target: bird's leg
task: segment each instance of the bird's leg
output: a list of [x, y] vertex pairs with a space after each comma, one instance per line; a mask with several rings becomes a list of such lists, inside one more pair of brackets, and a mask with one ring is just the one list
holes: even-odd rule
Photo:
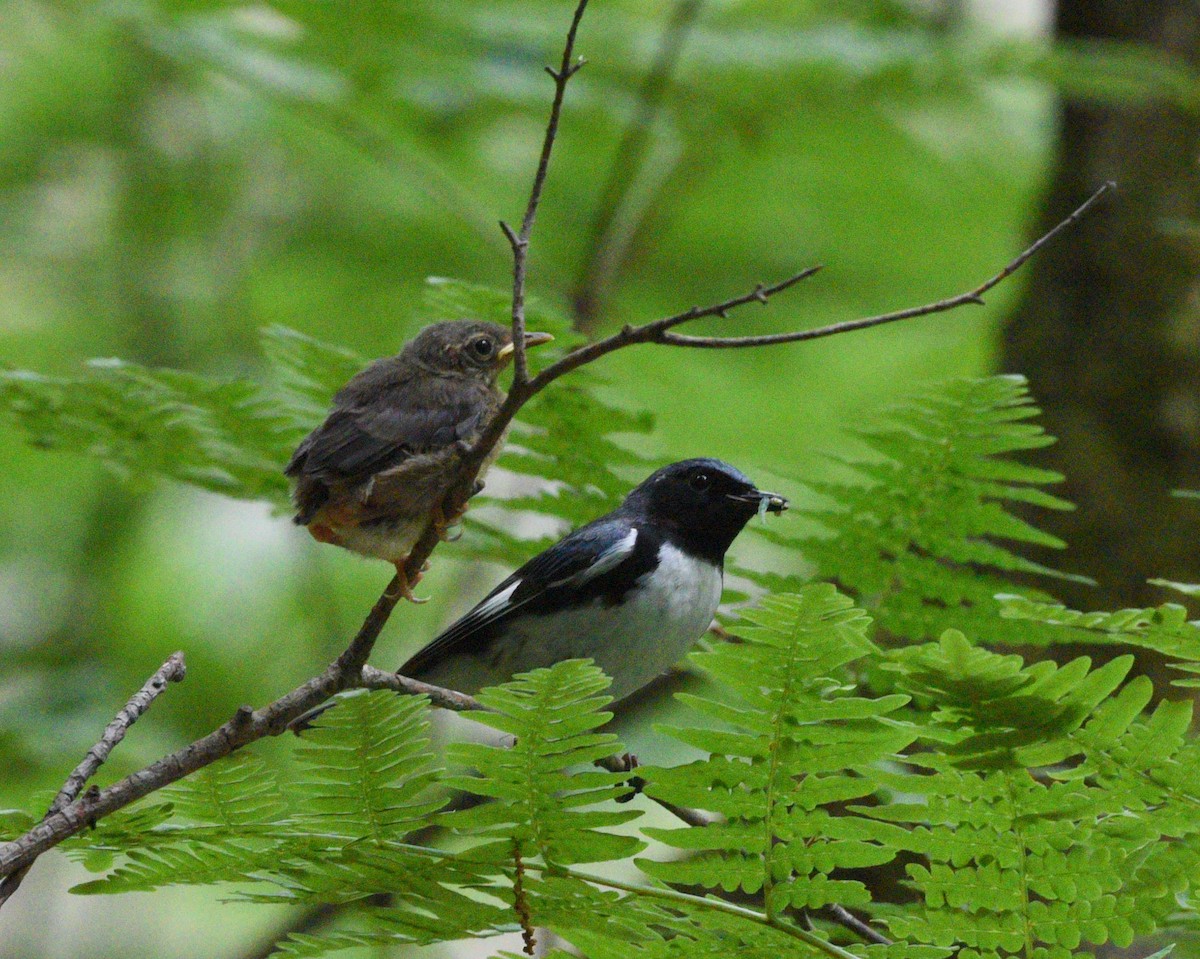
[[462, 534], [461, 530], [452, 535], [449, 531], [451, 527], [459, 525], [465, 512], [465, 508], [453, 516], [447, 517], [441, 502], [432, 509], [432, 520], [434, 528], [440, 540], [444, 542], [455, 542], [461, 538]]
[[[616, 798], [616, 802], [621, 803], [629, 802], [638, 794], [644, 790], [646, 782], [642, 777], [631, 775], [626, 781], [632, 790], [628, 793]], [[627, 752], [619, 757], [620, 763], [617, 769], [612, 770], [630, 774], [640, 765], [636, 755]]]
[[428, 602], [429, 598], [417, 598], [411, 590], [420, 582], [423, 572], [428, 568], [427, 564], [410, 580], [405, 570], [404, 560], [394, 563], [396, 570], [396, 582], [394, 586], [388, 588], [387, 593], [388, 598], [395, 600], [402, 597], [415, 604], [422, 604]]
[[308, 530], [313, 538], [318, 542], [338, 545], [342, 545], [342, 540], [329, 525], [314, 522], [308, 525]]

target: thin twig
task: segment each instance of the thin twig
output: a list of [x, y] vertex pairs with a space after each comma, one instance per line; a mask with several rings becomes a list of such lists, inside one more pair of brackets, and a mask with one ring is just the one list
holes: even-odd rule
[[658, 49], [638, 91], [635, 109], [610, 163], [608, 176], [596, 204], [596, 212], [584, 244], [585, 252], [570, 297], [575, 316], [575, 329], [587, 334], [593, 333], [604, 293], [613, 275], [620, 267], [632, 231], [629, 227], [617, 235], [618, 218], [625, 209], [634, 186], [638, 183], [647, 157], [647, 146], [661, 111], [685, 41], [698, 16], [702, 0], [677, 0], [664, 29]]
[[361, 687], [366, 689], [389, 690], [402, 694], [427, 696], [434, 706], [457, 712], [474, 711], [486, 711], [485, 707], [472, 696], [456, 691], [421, 682], [396, 673], [383, 671], [366, 665], [362, 671]]
[[533, 393], [537, 392], [562, 375], [616, 350], [640, 343], [662, 342], [668, 330], [685, 323], [709, 316], [725, 317], [729, 311], [752, 302], [766, 304], [771, 296], [784, 291], [819, 272], [823, 267], [814, 265], [770, 286], [759, 284], [752, 291], [706, 307], [696, 306], [682, 312], [638, 326], [627, 325], [615, 334], [584, 346], [570, 353], [540, 373], [529, 383]]
[[880, 945], [892, 945], [893, 941], [876, 930], [841, 906], [836, 904], [830, 904], [825, 907], [825, 911], [828, 917], [838, 924], [855, 933], [868, 942]]
[[703, 337], [664, 333], [654, 341], [668, 345], [701, 348], [748, 348], [806, 341], [868, 328], [902, 320], [946, 312], [965, 305], [984, 305], [984, 295], [1010, 276], [1061, 232], [1074, 225], [1106, 194], [1116, 188], [1116, 184], [1109, 180], [1097, 190], [1074, 212], [1024, 250], [996, 274], [973, 290], [929, 304], [870, 317], [836, 323], [808, 330], [758, 336], [734, 337]]
[[519, 232], [515, 232], [507, 223], [501, 221], [500, 226], [512, 249], [513, 259], [512, 327], [514, 384], [520, 386], [529, 380], [525, 342], [525, 291], [529, 241], [547, 176], [549, 164], [557, 134], [562, 105], [567, 84], [585, 62], [582, 57], [573, 63], [575, 38], [589, 0], [579, 0], [567, 35], [559, 68], [545, 67], [554, 82], [555, 90], [538, 164]]
[[[176, 652], [169, 657], [138, 691], [134, 693], [105, 729], [100, 738], [70, 774], [51, 803], [44, 819], [58, 812], [77, 798], [85, 785], [105, 762], [113, 750], [124, 738], [128, 730], [149, 708], [170, 683], [183, 681], [187, 672], [183, 652]], [[29, 870], [31, 864], [6, 876], [0, 884], [0, 907], [16, 892]]]

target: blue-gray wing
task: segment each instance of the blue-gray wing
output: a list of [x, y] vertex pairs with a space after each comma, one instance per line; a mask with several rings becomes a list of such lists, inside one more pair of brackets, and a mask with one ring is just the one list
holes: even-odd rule
[[619, 519], [605, 518], [583, 527], [529, 561], [501, 583], [475, 607], [428, 644], [398, 670], [403, 675], [419, 679], [424, 671], [451, 656], [479, 654], [517, 616], [546, 614], [574, 605], [597, 601], [617, 602], [652, 565], [660, 545], [654, 536]]

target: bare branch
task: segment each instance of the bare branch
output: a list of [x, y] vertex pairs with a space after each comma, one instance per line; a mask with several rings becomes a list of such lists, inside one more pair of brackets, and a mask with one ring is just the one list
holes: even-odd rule
[[100, 739], [71, 773], [51, 804], [48, 813], [56, 812], [74, 800], [87, 782], [107, 759], [113, 750], [124, 738], [128, 730], [149, 708], [154, 701], [167, 687], [169, 683], [180, 682], [186, 677], [186, 667], [183, 652], [175, 652], [164, 663], [130, 699], [105, 729]]
[[828, 904], [825, 908], [825, 912], [834, 922], [855, 933], [867, 942], [882, 945], [893, 945], [892, 940], [880, 933], [868, 924], [855, 916], [843, 907], [836, 904]]
[[[104, 730], [99, 741], [89, 751], [68, 777], [50, 805], [45, 818], [55, 814], [75, 800], [87, 782], [107, 759], [111, 752], [123, 739], [127, 731], [149, 708], [154, 701], [166, 688], [169, 683], [182, 681], [187, 673], [183, 652], [175, 652], [164, 663], [128, 701]], [[0, 884], [0, 907], [16, 892], [32, 864], [31, 862], [18, 871], [7, 875]]]
[[586, 345], [574, 351], [541, 372], [529, 384], [534, 394], [562, 375], [616, 350], [639, 343], [662, 342], [668, 331], [674, 327], [693, 320], [709, 316], [725, 316], [729, 310], [753, 302], [765, 303], [770, 296], [783, 291], [816, 274], [822, 267], [814, 265], [770, 286], [757, 285], [751, 292], [705, 307], [697, 306], [683, 312], [638, 326], [626, 326], [613, 335]]
[[433, 706], [457, 712], [468, 711], [482, 711], [486, 708], [473, 697], [463, 693], [421, 682], [393, 672], [387, 672], [368, 666], [363, 668], [361, 686], [366, 689], [379, 690], [390, 690], [402, 694], [427, 696]]
[[509, 241], [513, 255], [512, 327], [513, 348], [513, 374], [515, 386], [524, 385], [529, 379], [525, 341], [525, 290], [529, 241], [546, 179], [551, 155], [556, 138], [567, 83], [584, 64], [583, 57], [572, 64], [576, 34], [589, 0], [579, 0], [566, 39], [559, 69], [545, 68], [554, 81], [555, 90], [538, 165], [519, 232], [515, 234], [505, 222], [500, 225]]
[[983, 305], [984, 295], [1010, 276], [1060, 233], [1074, 225], [1106, 194], [1116, 188], [1116, 184], [1109, 180], [1097, 190], [1072, 214], [1034, 242], [993, 276], [973, 290], [929, 304], [870, 317], [842, 322], [808, 330], [779, 334], [739, 337], [704, 337], [665, 333], [654, 341], [662, 344], [699, 348], [746, 348], [800, 342], [868, 328], [902, 320], [945, 312], [966, 305]]

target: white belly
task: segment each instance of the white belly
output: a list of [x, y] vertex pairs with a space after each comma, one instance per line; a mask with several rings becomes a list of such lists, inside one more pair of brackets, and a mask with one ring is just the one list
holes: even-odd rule
[[617, 701], [640, 689], [679, 661], [710, 626], [722, 593], [722, 573], [717, 567], [690, 557], [668, 544], [660, 548], [658, 569], [640, 578], [619, 606], [605, 606], [600, 600], [587, 607], [541, 616], [529, 616], [511, 626], [488, 652], [478, 657], [457, 656], [427, 672], [427, 681], [468, 692], [509, 680], [514, 673], [547, 666], [566, 659], [590, 658], [614, 680], [610, 692]]

